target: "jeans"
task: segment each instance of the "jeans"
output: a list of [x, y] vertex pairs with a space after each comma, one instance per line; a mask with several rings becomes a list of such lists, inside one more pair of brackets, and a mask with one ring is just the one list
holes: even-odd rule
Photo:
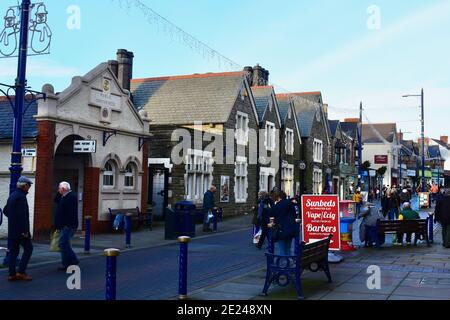
[[397, 220], [398, 218], [398, 208], [391, 208], [389, 212], [389, 220]]
[[278, 241], [277, 243], [278, 249], [279, 252], [275, 252], [275, 254], [285, 256], [290, 256], [291, 254], [292, 238], [288, 238], [288, 239]]
[[64, 227], [61, 231], [60, 236], [59, 245], [61, 252], [62, 265], [67, 268], [68, 267], [72, 265], [77, 265], [80, 263], [79, 262], [76, 255], [72, 249], [71, 247], [71, 243], [70, 242], [74, 235], [76, 230], [75, 229], [71, 229], [67, 227]]
[[16, 259], [19, 254], [21, 245], [24, 250], [21, 260], [20, 260], [18, 272], [22, 274], [26, 273], [26, 269], [29, 261], [31, 257], [33, 250], [33, 246], [30, 238], [23, 238], [19, 239], [10, 239], [10, 246], [9, 269], [9, 276], [16, 276]]
[[[397, 233], [397, 243], [403, 244], [401, 243], [403, 243], [404, 233]], [[406, 243], [411, 243], [412, 237], [412, 233], [406, 233]], [[417, 238], [417, 234], [415, 237]]]

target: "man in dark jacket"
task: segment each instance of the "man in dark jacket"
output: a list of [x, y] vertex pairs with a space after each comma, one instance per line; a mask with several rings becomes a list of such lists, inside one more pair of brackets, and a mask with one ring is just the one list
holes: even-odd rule
[[[31, 241], [31, 237], [29, 217], [29, 209], [26, 196], [32, 184], [32, 181], [26, 177], [20, 177], [17, 184], [17, 189], [10, 196], [4, 209], [5, 216], [8, 217], [8, 235], [10, 255], [9, 260], [9, 281], [15, 281], [19, 280], [30, 281], [33, 279], [26, 274], [26, 269], [33, 251], [33, 246]], [[16, 271], [16, 260], [20, 250], [20, 245], [24, 250], [22, 257], [20, 261], [18, 273]]]
[[61, 251], [62, 265], [58, 270], [65, 270], [70, 266], [79, 264], [77, 257], [71, 247], [71, 243], [70, 242], [78, 228], [78, 200], [77, 195], [73, 192], [71, 190], [70, 184], [66, 182], [61, 182], [58, 191], [61, 197], [56, 199], [57, 203], [57, 207], [55, 217], [55, 228], [60, 231], [60, 235], [59, 246]]
[[438, 201], [436, 205], [435, 212], [436, 221], [440, 223], [442, 227], [442, 236], [443, 246], [446, 248], [450, 248], [450, 190], [447, 190], [446, 194]]
[[257, 211], [257, 217], [262, 231], [259, 240], [258, 245], [257, 243], [256, 247], [261, 250], [268, 232], [268, 225], [270, 221], [269, 213], [270, 209], [274, 204], [272, 200], [266, 192], [260, 192], [259, 195], [258, 205], [256, 209]]
[[274, 202], [274, 206], [270, 209], [269, 214], [271, 218], [275, 218], [275, 223], [279, 228], [278, 237], [272, 240], [278, 244], [279, 250], [279, 255], [290, 255], [291, 253], [292, 240], [299, 234], [299, 221], [297, 218], [297, 214], [294, 206], [290, 200], [284, 198], [284, 194], [281, 190], [276, 190], [272, 192], [272, 199]]
[[203, 202], [204, 220], [203, 231], [206, 232], [212, 232], [212, 228], [211, 230], [210, 225], [211, 222], [208, 215], [212, 214], [212, 211], [217, 209], [215, 205], [214, 195], [216, 191], [217, 190], [215, 186], [211, 186], [209, 190], [204, 194]]

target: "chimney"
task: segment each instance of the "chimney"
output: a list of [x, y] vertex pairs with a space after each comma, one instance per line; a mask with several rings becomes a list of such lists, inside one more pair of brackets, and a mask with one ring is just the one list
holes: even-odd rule
[[133, 52], [128, 51], [124, 49], [120, 49], [117, 51], [118, 71], [118, 77], [119, 83], [122, 87], [124, 89], [129, 91], [130, 89], [130, 83], [132, 78], [133, 68], [133, 60], [134, 56]]
[[397, 139], [399, 142], [403, 141], [404, 136], [402, 132], [400, 131], [401, 132], [397, 133]]
[[108, 60], [108, 65], [112, 72], [117, 78], [118, 76], [118, 61], [116, 60], [110, 60], [109, 62]]
[[329, 105], [327, 104], [323, 104], [323, 110], [327, 119], [328, 119], [328, 113]]
[[448, 145], [448, 141], [449, 137], [447, 136], [441, 136], [440, 139], [440, 141], [446, 144], [447, 145]]
[[253, 86], [267, 86], [269, 82], [269, 71], [268, 71], [260, 66], [258, 63], [253, 69]]
[[344, 121], [344, 122], [353, 123], [359, 123], [359, 118], [346, 118]]
[[253, 68], [251, 66], [247, 66], [243, 69], [245, 70], [243, 71], [247, 73], [246, 77], [250, 87], [254, 86], [253, 85]]

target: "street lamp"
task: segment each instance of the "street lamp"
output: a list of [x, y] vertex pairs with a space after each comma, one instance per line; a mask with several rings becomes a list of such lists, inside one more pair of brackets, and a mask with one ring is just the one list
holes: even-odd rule
[[424, 116], [424, 90], [422, 89], [420, 95], [403, 95], [404, 98], [409, 97], [421, 97], [421, 127], [422, 147], [422, 192], [425, 192], [426, 190], [425, 168], [425, 128], [424, 123], [425, 125]]

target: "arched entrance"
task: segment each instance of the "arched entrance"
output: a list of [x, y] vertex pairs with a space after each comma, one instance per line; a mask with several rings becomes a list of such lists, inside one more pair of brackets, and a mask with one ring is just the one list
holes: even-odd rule
[[91, 155], [84, 153], [73, 153], [74, 140], [85, 140], [81, 137], [76, 135], [71, 135], [64, 139], [57, 148], [54, 160], [54, 194], [56, 194], [59, 183], [63, 181], [70, 183], [73, 192], [76, 192], [79, 201], [78, 204], [78, 213], [79, 229], [82, 230], [83, 214], [83, 209], [85, 169], [91, 165]]

